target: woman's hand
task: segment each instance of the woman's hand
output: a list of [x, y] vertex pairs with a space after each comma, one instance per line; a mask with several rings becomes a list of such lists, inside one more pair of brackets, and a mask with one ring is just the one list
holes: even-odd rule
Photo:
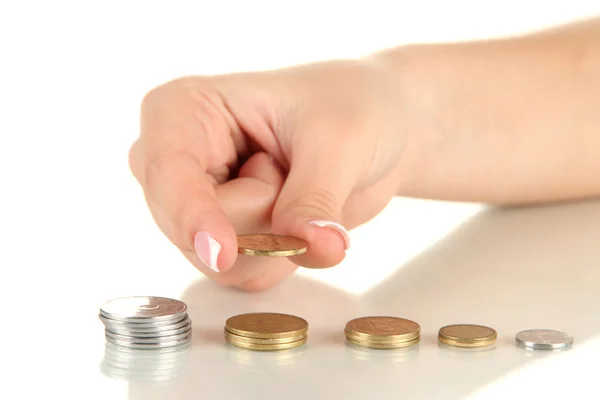
[[[274, 285], [291, 273], [300, 265], [313, 268], [331, 267], [341, 262], [349, 245], [346, 229], [362, 224], [380, 212], [397, 190], [400, 160], [405, 147], [402, 98], [385, 67], [373, 60], [327, 62], [260, 73], [244, 73], [210, 77], [184, 77], [155, 88], [143, 100], [141, 115], [141, 134], [129, 153], [131, 169], [143, 188], [149, 207], [158, 226], [195, 266], [217, 282], [250, 290], [260, 290]], [[268, 231], [300, 237], [310, 243], [306, 254], [285, 259], [256, 258], [237, 254], [236, 234]]]

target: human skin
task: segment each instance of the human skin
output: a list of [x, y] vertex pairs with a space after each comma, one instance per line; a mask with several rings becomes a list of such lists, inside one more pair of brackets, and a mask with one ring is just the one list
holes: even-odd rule
[[[149, 91], [141, 106], [141, 133], [130, 152], [130, 168], [140, 183], [156, 224], [195, 266], [218, 283], [250, 291], [263, 290], [280, 282], [298, 267], [325, 268], [340, 264], [350, 243], [346, 231], [376, 216], [394, 195], [508, 205], [576, 200], [600, 196], [600, 18], [516, 37], [467, 43], [403, 46], [352, 60], [327, 61], [272, 71], [178, 78]], [[237, 255], [236, 233], [266, 232], [294, 235], [309, 241], [307, 253], [290, 258], [266, 258]]]

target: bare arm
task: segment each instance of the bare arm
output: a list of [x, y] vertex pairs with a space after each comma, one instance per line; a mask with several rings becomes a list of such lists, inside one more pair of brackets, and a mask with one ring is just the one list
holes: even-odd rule
[[399, 195], [465, 201], [476, 201], [504, 204], [556, 201], [586, 198], [600, 195], [600, 18], [520, 37], [469, 43], [413, 46], [384, 52], [375, 55], [392, 68], [398, 84], [408, 93], [407, 110], [409, 141], [402, 167]]

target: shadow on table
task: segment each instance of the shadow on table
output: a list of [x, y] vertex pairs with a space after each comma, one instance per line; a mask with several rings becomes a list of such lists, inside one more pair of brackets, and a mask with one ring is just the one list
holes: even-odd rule
[[[305, 376], [306, 369], [313, 369], [309, 348], [318, 346], [325, 349], [345, 345], [343, 328], [347, 320], [362, 312], [374, 312], [353, 296], [324, 284], [299, 276], [293, 276], [277, 287], [261, 293], [246, 293], [219, 287], [212, 282], [204, 279], [194, 282], [183, 294], [181, 298], [187, 305], [193, 324], [193, 337], [191, 349], [180, 350], [172, 358], [178, 357], [179, 364], [164, 362], [162, 370], [169, 368], [177, 373], [167, 378], [162, 374], [147, 374], [147, 379], [140, 379], [141, 366], [130, 372], [130, 399], [240, 398], [270, 398], [274, 390], [278, 397], [294, 398], [301, 393], [287, 393], [288, 389], [304, 385], [297, 374], [300, 369]], [[225, 320], [230, 316], [249, 312], [281, 312], [300, 316], [309, 321], [309, 343], [299, 348], [287, 351], [267, 352], [256, 352], [233, 347], [225, 343], [223, 333]], [[318, 327], [332, 325], [343, 327], [335, 332], [327, 331]], [[317, 350], [319, 360], [326, 354]], [[126, 378], [122, 375], [112, 374], [116, 378]]]
[[[499, 336], [497, 347], [509, 347], [514, 352], [514, 336], [518, 331], [535, 328], [546, 328], [566, 331], [573, 335], [577, 345], [600, 334], [600, 326], [597, 322], [600, 303], [600, 201], [574, 204], [527, 208], [489, 209], [475, 216], [433, 247], [411, 260], [387, 280], [369, 292], [364, 300], [394, 308], [395, 314], [418, 320], [424, 330], [434, 335], [445, 324], [465, 323], [482, 324], [497, 328]], [[464, 358], [429, 364], [430, 375], [436, 377], [436, 387], [452, 387], [454, 395], [465, 395], [540, 357], [548, 356], [547, 352], [518, 353], [524, 357], [505, 356], [506, 351], [489, 353], [495, 359], [481, 368], [474, 364], [460, 380], [449, 368], [457, 368], [468, 359]]]
[[[600, 333], [596, 322], [600, 295], [600, 201], [527, 209], [486, 210], [471, 219], [427, 251], [410, 261], [384, 282], [360, 298], [297, 275], [269, 292], [248, 294], [220, 288], [206, 280], [195, 282], [183, 293], [182, 300], [188, 304], [194, 325], [194, 340], [185, 362], [185, 372], [162, 384], [130, 380], [130, 399], [261, 398], [388, 398], [391, 393], [405, 393], [409, 398], [446, 399], [462, 398], [509, 372], [549, 353], [532, 355], [514, 347], [514, 334], [520, 330], [539, 327], [563, 330], [573, 334], [577, 344]], [[286, 352], [262, 353], [232, 348], [223, 342], [223, 323], [228, 316], [252, 311], [270, 311], [291, 313], [306, 318], [311, 325], [308, 345]], [[319, 327], [343, 327], [349, 318], [371, 314], [391, 314], [419, 321], [424, 337], [419, 347], [405, 351], [365, 351], [345, 345], [342, 332], [324, 330]], [[466, 351], [438, 348], [435, 335], [440, 326], [454, 323], [478, 323], [497, 328], [500, 333], [495, 351]]]

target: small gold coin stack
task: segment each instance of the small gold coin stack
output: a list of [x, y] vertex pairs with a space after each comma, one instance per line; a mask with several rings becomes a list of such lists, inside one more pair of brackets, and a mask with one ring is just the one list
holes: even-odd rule
[[489, 346], [495, 343], [497, 338], [497, 332], [493, 329], [485, 326], [468, 324], [459, 324], [455, 325], [450, 325], [442, 327], [439, 331], [438, 338], [440, 342], [451, 346], [460, 347], [473, 348]]
[[306, 320], [291, 315], [275, 313], [251, 313], [239, 315], [229, 318], [226, 322], [224, 331], [225, 339], [228, 343], [238, 347], [252, 350], [267, 351], [272, 351], [289, 349], [301, 346], [307, 341], [308, 324]]
[[381, 316], [373, 316], [354, 319], [347, 323], [345, 329], [345, 335], [348, 342], [355, 345], [377, 349], [393, 349], [407, 347], [417, 344], [420, 340], [420, 326], [415, 322], [405, 319], [393, 317]]

